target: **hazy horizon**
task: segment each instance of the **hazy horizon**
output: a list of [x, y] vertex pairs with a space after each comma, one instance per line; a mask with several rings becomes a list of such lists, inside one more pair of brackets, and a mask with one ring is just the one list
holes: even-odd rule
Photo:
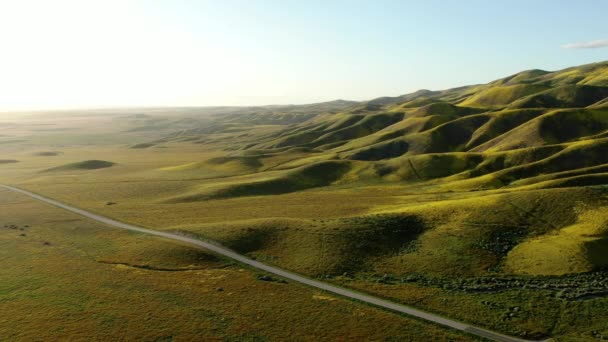
[[[186, 1], [29, 1], [0, 1], [0, 40], [8, 53], [0, 55], [0, 112], [97, 108], [249, 106], [317, 103], [339, 99], [359, 101], [385, 96], [396, 96], [422, 89], [438, 90], [486, 82], [527, 69], [559, 70], [566, 67], [605, 60], [608, 34], [602, 19], [608, 4], [600, 1], [586, 1], [587, 5], [515, 1], [508, 4], [493, 4], [477, 1], [461, 3], [385, 1], [381, 3], [313, 3], [255, 1], [208, 2]], [[538, 22], [538, 12], [554, 19], [549, 22]], [[573, 25], [562, 25], [565, 19]]]

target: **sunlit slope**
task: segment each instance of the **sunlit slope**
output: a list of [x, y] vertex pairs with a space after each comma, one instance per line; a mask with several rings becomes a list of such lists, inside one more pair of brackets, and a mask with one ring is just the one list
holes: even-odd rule
[[269, 173], [263, 177], [253, 177], [234, 178], [224, 182], [219, 182], [208, 185], [196, 186], [189, 192], [170, 199], [167, 201], [176, 203], [245, 196], [272, 195], [281, 194], [330, 185], [337, 180], [351, 168], [350, 163], [341, 161], [327, 161], [304, 166], [288, 171], [280, 171]]

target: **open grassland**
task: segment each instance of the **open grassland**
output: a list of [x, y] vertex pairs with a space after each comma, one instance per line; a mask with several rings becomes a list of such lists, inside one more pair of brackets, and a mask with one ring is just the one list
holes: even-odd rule
[[[579, 283], [547, 289], [532, 287], [522, 291], [523, 284], [544, 279], [537, 276], [558, 276], [595, 271], [606, 265], [604, 258], [606, 191], [601, 188], [567, 188], [528, 190], [444, 191], [439, 186], [345, 185], [267, 196], [251, 196], [178, 202], [165, 200], [209, 180], [152, 179], [164, 171], [143, 172], [133, 167], [133, 172], [116, 173], [115, 166], [106, 169], [80, 170], [62, 181], [42, 177], [38, 170], [17, 169], [10, 171], [34, 176], [20, 185], [26, 188], [128, 222], [163, 230], [178, 231], [214, 240], [257, 259], [318, 278], [356, 288], [452, 317], [508, 333], [530, 337], [553, 336], [568, 340], [606, 334], [603, 313], [608, 302], [604, 297], [608, 285], [601, 275], [587, 282], [601, 282], [598, 286], [586, 288]], [[517, 283], [477, 291], [461, 284], [494, 283], [505, 277]], [[102, 147], [99, 156], [114, 154], [117, 164], [129, 164], [128, 159]], [[149, 254], [131, 263], [138, 265], [150, 264]], [[169, 258], [157, 248], [151, 253], [161, 259]], [[23, 155], [23, 166], [39, 157]], [[162, 164], [166, 161], [159, 160], [141, 164], [147, 168], [154, 163]], [[541, 246], [554, 252], [549, 254], [538, 248], [539, 241]], [[133, 251], [126, 249], [122, 253], [128, 257]], [[88, 172], [96, 172], [96, 179], [92, 179]], [[146, 174], [141, 179], [131, 175]], [[190, 158], [183, 150], [182, 157]]]
[[[307, 106], [272, 106], [255, 108], [149, 109], [102, 112], [35, 114], [0, 121], [0, 183], [12, 184], [129, 223], [211, 239], [258, 260], [503, 332], [530, 338], [553, 337], [564, 342], [608, 338], [608, 159], [607, 62], [552, 72], [530, 70], [486, 84], [440, 91], [422, 91], [394, 98], [381, 98], [361, 103], [339, 101]], [[300, 306], [284, 324], [306, 317], [318, 339], [383, 339], [390, 335], [404, 340], [449, 339], [433, 327], [405, 321], [412, 334], [389, 328], [384, 336], [365, 331], [378, 321], [395, 322], [404, 319], [340, 300], [319, 300], [325, 296], [290, 284], [260, 283], [248, 272], [198, 252], [130, 234], [102, 232], [97, 227], [95, 238], [57, 235], [54, 230], [45, 231], [45, 239], [62, 238], [71, 246], [94, 242], [78, 272], [86, 268], [118, 272], [153, 292], [161, 288], [189, 303], [194, 297], [210, 301], [208, 312], [236, 323], [220, 330], [204, 330], [207, 338], [235, 337], [282, 339], [287, 325], [273, 326], [251, 320], [255, 313], [238, 316], [239, 304], [285, 313], [284, 302]], [[322, 324], [308, 317], [319, 305], [343, 305]], [[196, 292], [194, 278], [208, 276], [226, 291]], [[255, 293], [269, 291], [283, 297], [270, 303], [248, 301]], [[52, 250], [23, 248], [14, 254], [33, 263], [36, 252]], [[345, 314], [350, 308], [367, 311], [366, 324]], [[158, 309], [178, 315], [179, 309], [164, 310], [158, 301], [145, 310], [153, 317]], [[66, 265], [68, 257], [50, 254], [48, 262]], [[79, 276], [65, 270], [56, 274], [56, 282]], [[167, 272], [159, 269], [193, 267], [202, 269]], [[248, 289], [242, 293], [228, 291], [230, 284]], [[321, 336], [337, 320], [341, 328]], [[220, 307], [228, 292], [235, 301]], [[61, 227], [73, 231], [80, 223], [73, 222]], [[52, 215], [37, 214], [38, 220], [52, 220]], [[127, 297], [129, 285], [116, 290]], [[1, 211], [8, 219], [17, 212]]]
[[3, 209], [0, 213], [0, 240], [2, 260], [0, 291], [2, 340], [68, 340], [76, 341], [107, 340], [256, 340], [355, 340], [360, 339], [383, 340], [449, 340], [468, 341], [470, 337], [449, 332], [435, 326], [344, 300], [294, 284], [260, 280], [250, 271], [206, 253], [159, 239], [107, 228], [80, 217], [7, 191], [1, 190], [0, 203]]

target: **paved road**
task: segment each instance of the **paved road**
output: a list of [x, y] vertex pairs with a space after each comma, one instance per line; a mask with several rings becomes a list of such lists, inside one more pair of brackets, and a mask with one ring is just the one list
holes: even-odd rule
[[307, 278], [297, 274], [253, 260], [235, 252], [216, 243], [200, 240], [173, 233], [158, 231], [144, 228], [124, 223], [71, 206], [31, 192], [14, 187], [0, 184], [0, 187], [17, 192], [60, 208], [67, 210], [113, 227], [144, 233], [183, 242], [193, 246], [211, 251], [250, 266], [279, 276], [300, 283], [335, 294], [379, 307], [412, 316], [451, 328], [496, 341], [505, 342], [518, 342], [531, 341], [501, 334], [453, 320], [389, 301], [375, 297]]

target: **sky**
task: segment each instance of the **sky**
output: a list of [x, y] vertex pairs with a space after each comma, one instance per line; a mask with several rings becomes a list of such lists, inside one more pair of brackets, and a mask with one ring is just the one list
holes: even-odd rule
[[440, 89], [486, 82], [528, 69], [556, 70], [575, 65], [608, 60], [608, 1], [597, 0], [563, 1], [546, 0], [528, 1], [405, 1], [340, 1], [172, 0], [52, 0], [0, 0], [0, 111], [104, 107], [249, 105], [310, 103], [337, 99], [364, 100], [382, 96], [395, 96], [421, 89]]

